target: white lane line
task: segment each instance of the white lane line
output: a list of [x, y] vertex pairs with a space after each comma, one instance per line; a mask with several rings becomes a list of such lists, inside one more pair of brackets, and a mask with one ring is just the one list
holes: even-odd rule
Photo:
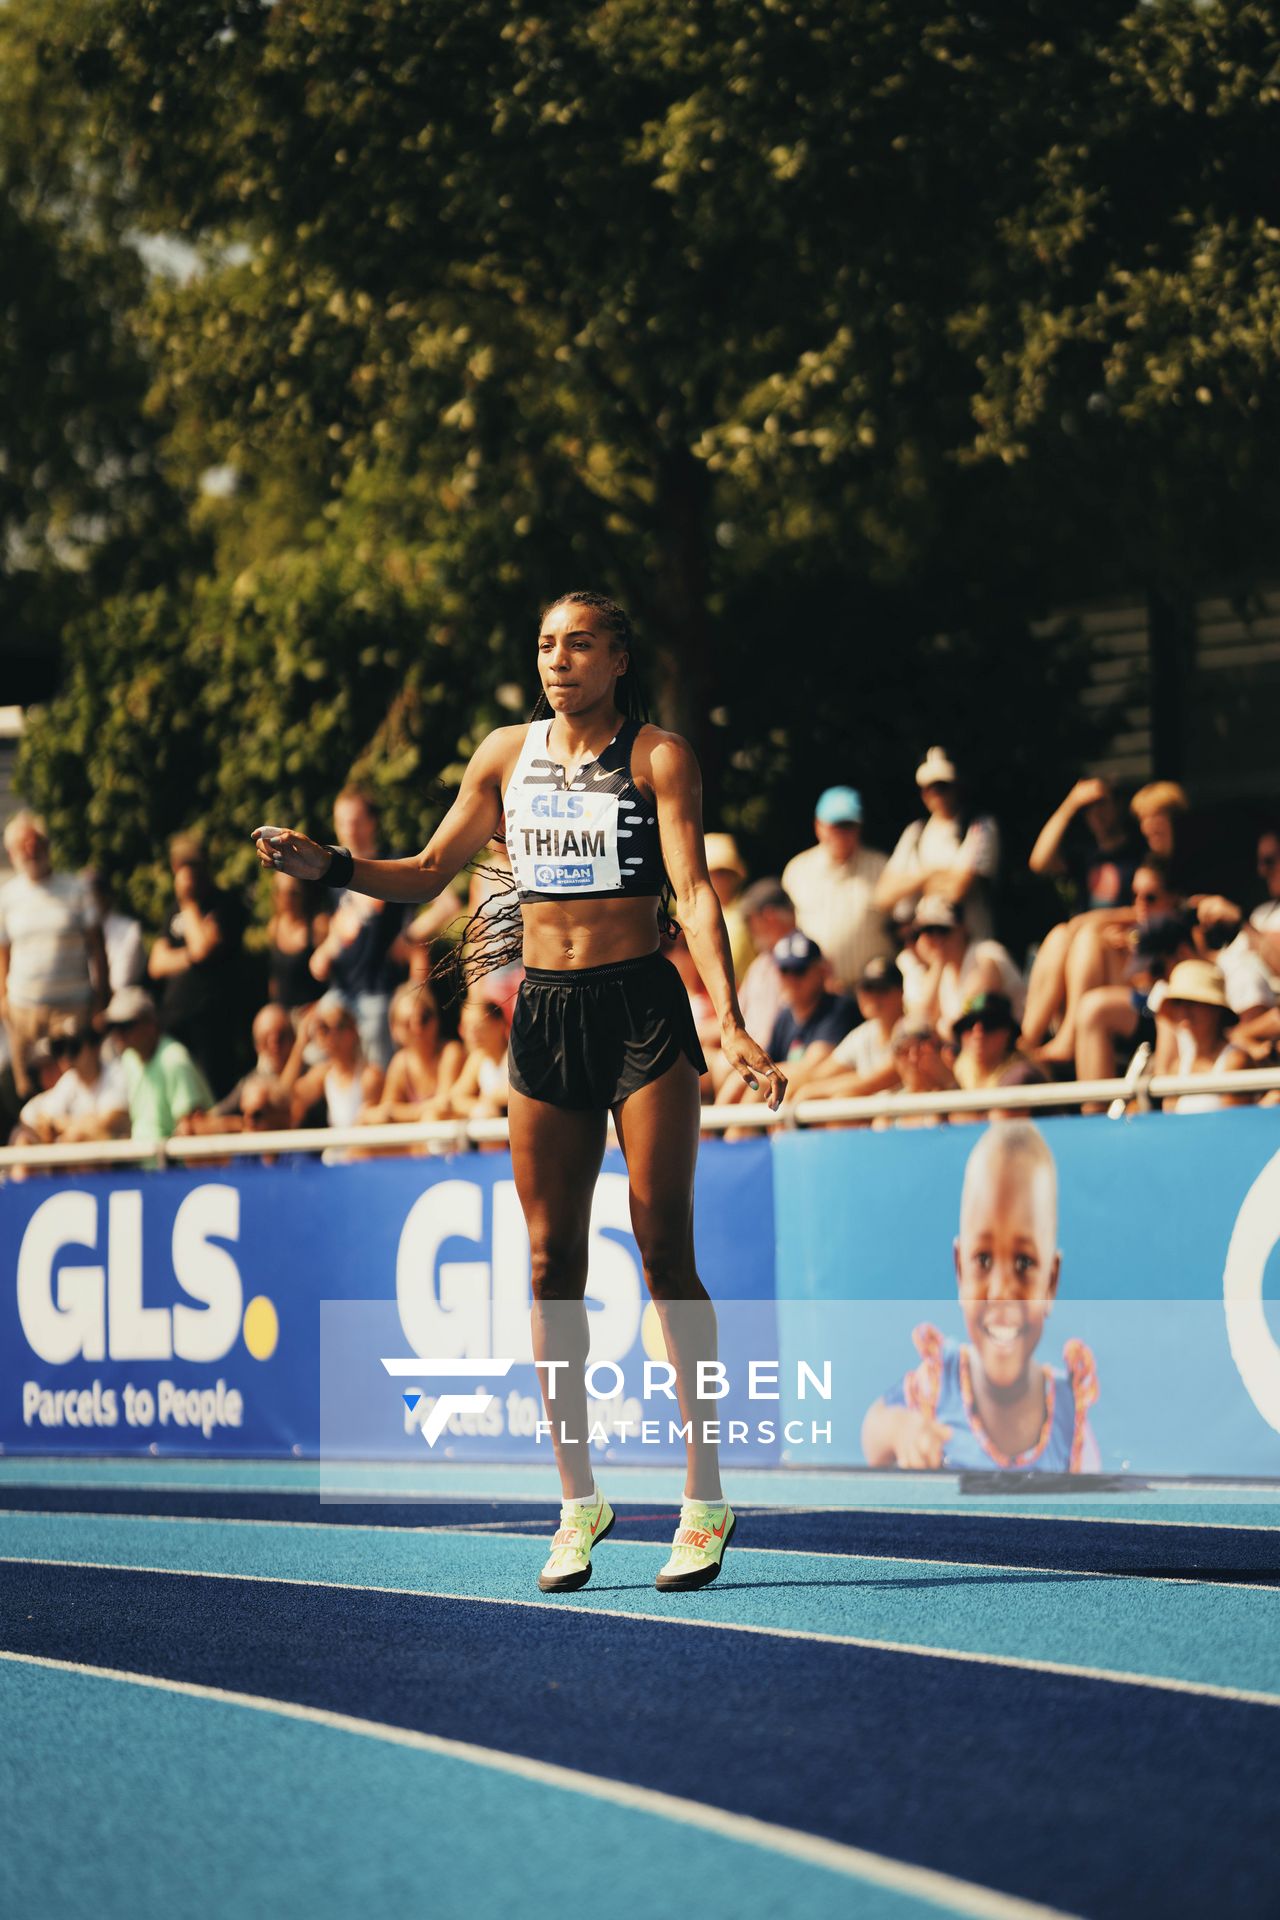
[[478, 1605], [576, 1611], [607, 1619], [622, 1619], [847, 1647], [1061, 1676], [1280, 1709], [1280, 1694], [1216, 1684], [1025, 1657], [932, 1646], [814, 1630], [680, 1616], [678, 1612], [664, 1614], [606, 1606], [592, 1607], [560, 1597], [546, 1600], [269, 1574], [242, 1573], [59, 1558], [0, 1554], [0, 1564], [59, 1567], [98, 1571], [126, 1571], [156, 1576], [220, 1580], [386, 1595]]
[[0, 1660], [147, 1688], [263, 1712], [504, 1773], [704, 1831], [934, 1903], [970, 1920], [1075, 1920], [1067, 1913], [930, 1869], [746, 1815], [514, 1753], [292, 1702], [111, 1668], [0, 1650]]
[[[457, 1523], [404, 1527], [382, 1526], [375, 1522], [341, 1523], [245, 1517], [102, 1513], [92, 1510], [0, 1508], [0, 1519], [78, 1520], [204, 1527], [239, 1527], [318, 1531], [334, 1535], [457, 1536], [532, 1541], [535, 1536], [515, 1530], [510, 1522]], [[1174, 1584], [1221, 1587], [1240, 1591], [1269, 1593], [1280, 1599], [1280, 1584], [1217, 1579], [1211, 1574], [1164, 1574], [1096, 1569], [894, 1555], [885, 1553], [753, 1546], [745, 1542], [734, 1545], [735, 1556], [741, 1553], [839, 1561], [864, 1561], [906, 1568], [919, 1567], [1040, 1576], [1074, 1580], [1125, 1580], [1147, 1584]], [[658, 1554], [667, 1550], [664, 1542], [619, 1539], [615, 1533], [608, 1542], [611, 1551], [616, 1547]]]

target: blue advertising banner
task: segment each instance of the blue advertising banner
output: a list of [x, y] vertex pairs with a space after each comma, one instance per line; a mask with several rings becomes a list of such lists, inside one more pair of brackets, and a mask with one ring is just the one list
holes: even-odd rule
[[[381, 1367], [381, 1358], [428, 1356], [461, 1363], [517, 1355], [523, 1364], [504, 1385], [521, 1403], [497, 1427], [455, 1413], [434, 1443], [444, 1455], [547, 1459], [528, 1427], [536, 1406], [529, 1354], [529, 1245], [506, 1152], [387, 1158], [329, 1167], [302, 1160], [274, 1167], [239, 1161], [212, 1169], [32, 1179], [0, 1186], [0, 1447], [11, 1452], [318, 1454], [322, 1445], [322, 1302], [339, 1340], [325, 1352], [326, 1452], [422, 1458], [423, 1427], [438, 1393], [429, 1379], [394, 1381]], [[752, 1338], [776, 1348], [772, 1317], [774, 1242], [769, 1145], [705, 1145], [698, 1166], [696, 1241], [699, 1265], [713, 1294], [743, 1302]], [[660, 1354], [631, 1226], [625, 1168], [616, 1150], [607, 1157], [594, 1199], [588, 1291], [593, 1358], [621, 1365], [622, 1393], [606, 1370], [597, 1383], [605, 1416], [615, 1416], [645, 1357]]]
[[832, 1463], [1276, 1477], [1280, 1466], [1280, 1111], [1253, 1108], [1113, 1121], [1071, 1117], [987, 1129], [969, 1125], [781, 1136], [774, 1142], [781, 1354], [826, 1344], [840, 1381]]

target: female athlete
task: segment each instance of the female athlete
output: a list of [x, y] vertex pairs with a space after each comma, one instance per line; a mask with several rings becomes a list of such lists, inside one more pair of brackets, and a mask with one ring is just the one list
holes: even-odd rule
[[685, 740], [645, 721], [632, 670], [633, 635], [626, 613], [601, 595], [565, 594], [544, 613], [537, 649], [542, 694], [530, 723], [498, 728], [475, 751], [454, 802], [421, 855], [390, 860], [358, 859], [292, 831], [263, 826], [253, 832], [261, 865], [400, 903], [431, 901], [495, 836], [506, 841], [521, 913], [524, 973], [511, 1032], [509, 1129], [514, 1175], [531, 1248], [533, 1348], [564, 1493], [560, 1525], [538, 1584], [544, 1592], [573, 1591], [590, 1579], [592, 1550], [612, 1529], [614, 1512], [595, 1485], [589, 1456], [585, 1371], [589, 1334], [585, 1300], [591, 1208], [611, 1111], [628, 1170], [632, 1227], [675, 1375], [682, 1420], [691, 1427], [684, 1500], [670, 1558], [656, 1577], [660, 1590], [696, 1589], [717, 1577], [735, 1522], [721, 1489], [717, 1448], [704, 1442], [702, 1423], [716, 1408], [697, 1396], [698, 1363], [716, 1356], [715, 1311], [695, 1269], [692, 1184], [699, 1137], [699, 1076], [706, 1068], [683, 982], [659, 950], [659, 909], [667, 882], [689, 947], [719, 1016], [725, 1060], [776, 1109], [785, 1093], [786, 1078], [742, 1027], [723, 916], [705, 864], [698, 762]]

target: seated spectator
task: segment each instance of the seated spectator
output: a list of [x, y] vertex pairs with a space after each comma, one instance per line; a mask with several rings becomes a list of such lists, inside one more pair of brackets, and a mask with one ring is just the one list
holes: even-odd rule
[[877, 957], [869, 962], [858, 984], [856, 996], [862, 1022], [843, 1037], [826, 1059], [819, 1062], [804, 1082], [805, 1099], [826, 1098], [858, 1098], [893, 1089], [901, 1083], [892, 1036], [903, 1013], [903, 981], [896, 963]]
[[[336, 990], [355, 1011], [364, 1058], [383, 1071], [392, 1055], [388, 1018], [391, 993], [403, 979], [411, 950], [403, 934], [408, 909], [401, 903], [384, 901], [346, 889], [334, 890], [328, 934], [311, 955], [310, 968], [316, 980]], [[359, 859], [379, 858], [378, 811], [371, 794], [351, 786], [337, 796], [333, 813], [336, 841]]]
[[103, 1063], [101, 1038], [87, 1022], [73, 1024], [37, 1045], [50, 1051], [53, 1065], [60, 1067], [49, 1083], [22, 1108], [21, 1122], [33, 1138], [43, 1143], [95, 1141], [129, 1135], [128, 1091], [124, 1069], [118, 1061]]
[[482, 986], [473, 988], [463, 1006], [460, 1021], [460, 1036], [467, 1050], [464, 1065], [448, 1096], [451, 1111], [463, 1117], [496, 1117], [507, 1113], [509, 1095], [507, 1060], [509, 1034], [504, 1006]]
[[717, 1059], [721, 1052], [721, 1028], [714, 1004], [704, 985], [682, 929], [677, 927], [674, 936], [663, 936], [659, 946], [679, 973], [688, 994], [696, 1028], [708, 1065], [708, 1071], [700, 1079], [703, 1100], [710, 1098], [717, 1078], [723, 1078], [722, 1062]]
[[1074, 907], [1083, 910], [1129, 905], [1131, 901], [1133, 875], [1143, 850], [1128, 830], [1114, 786], [1107, 779], [1094, 777], [1079, 779], [1040, 832], [1029, 857], [1029, 867], [1034, 874], [1062, 876], [1072, 885]]
[[[956, 1083], [943, 1041], [931, 1022], [905, 1015], [893, 1029], [892, 1048], [902, 1093], [936, 1093], [954, 1090]], [[873, 1123], [873, 1130], [882, 1130], [891, 1126], [899, 1128], [932, 1128], [945, 1123], [945, 1116], [938, 1114], [905, 1114], [900, 1117], [880, 1116]]]
[[196, 1131], [225, 1131], [222, 1121], [242, 1115], [244, 1094], [252, 1078], [260, 1078], [281, 1086], [287, 1098], [303, 1069], [305, 1045], [286, 1008], [277, 1002], [267, 1002], [254, 1017], [252, 1031], [255, 1064], [210, 1111], [207, 1125], [197, 1125]]
[[356, 1126], [364, 1107], [376, 1103], [383, 1091], [383, 1069], [365, 1059], [354, 1011], [338, 993], [329, 990], [302, 1018], [299, 1031], [304, 1042], [314, 1039], [322, 1054], [321, 1060], [297, 1078], [290, 1095], [292, 1126], [302, 1126], [313, 1108], [323, 1103], [324, 1124], [335, 1129]]
[[1190, 921], [1183, 914], [1159, 914], [1127, 931], [1130, 944], [1124, 983], [1092, 988], [1082, 998], [1076, 1027], [1078, 1044], [1074, 1070], [1077, 1080], [1110, 1079], [1141, 1044], [1155, 1046], [1155, 1071], [1172, 1071], [1174, 1060], [1172, 1036], [1165, 1041], [1158, 1035], [1155, 1018], [1156, 989], [1181, 960], [1195, 957]]
[[169, 856], [177, 905], [164, 933], [154, 943], [147, 963], [150, 980], [161, 983], [159, 1013], [163, 1031], [182, 1043], [216, 1094], [224, 1094], [235, 1080], [241, 1040], [237, 1017], [242, 918], [234, 902], [215, 887], [199, 837], [183, 832], [170, 841]]
[[[791, 1090], [800, 1089], [820, 1062], [826, 1059], [855, 1023], [859, 1014], [853, 998], [831, 992], [827, 985], [826, 959], [817, 943], [798, 929], [778, 942], [772, 954], [781, 977], [783, 1007], [774, 1024], [766, 1049], [772, 1059], [785, 1067]], [[757, 1097], [763, 1097], [763, 1089], [756, 1089]], [[750, 1095], [743, 1082], [744, 1097]]]
[[748, 968], [739, 988], [739, 1000], [745, 1028], [754, 1037], [769, 1034], [782, 1007], [781, 979], [772, 951], [779, 941], [797, 927], [794, 905], [778, 878], [765, 878], [753, 883], [744, 890], [739, 902], [755, 951], [755, 957]]
[[105, 1013], [106, 1026], [119, 1037], [128, 1099], [131, 1135], [136, 1139], [160, 1142], [171, 1137], [195, 1117], [208, 1111], [213, 1103], [213, 1095], [197, 1063], [182, 1042], [162, 1032], [155, 1003], [142, 987], [125, 987], [112, 996]]
[[[1096, 988], [1121, 984], [1131, 952], [1131, 931], [1152, 919], [1175, 916], [1181, 911], [1181, 899], [1171, 885], [1164, 864], [1147, 854], [1133, 874], [1133, 906], [1095, 910], [1077, 918], [1069, 944], [1064, 967], [1064, 1004], [1059, 1024], [1052, 1038], [1037, 1050], [1043, 1063], [1070, 1063], [1077, 1058], [1077, 1018], [1084, 996]], [[1042, 1026], [1023, 1024], [1026, 1050], [1036, 1049]]]
[[705, 855], [711, 884], [719, 900], [729, 937], [735, 982], [741, 983], [756, 953], [739, 898], [747, 878], [745, 867], [733, 836], [723, 832], [712, 832], [705, 836]]
[[1197, 906], [1201, 943], [1206, 953], [1215, 954], [1226, 978], [1228, 996], [1234, 1009], [1244, 1017], [1247, 1009], [1260, 1012], [1273, 1005], [1280, 990], [1280, 834], [1268, 827], [1260, 835], [1257, 847], [1257, 870], [1267, 889], [1267, 898], [1246, 918], [1241, 907], [1219, 895], [1201, 896]]
[[114, 993], [119, 987], [142, 984], [146, 978], [147, 956], [141, 925], [137, 920], [119, 910], [109, 878], [99, 870], [86, 870], [82, 877], [90, 891], [102, 928], [107, 961], [109, 991]]
[[448, 1114], [451, 1091], [464, 1065], [465, 1051], [458, 1039], [444, 1037], [438, 1004], [431, 986], [398, 989], [392, 1001], [393, 1018], [404, 1025], [405, 1043], [393, 1056], [380, 1092], [361, 1107], [359, 1118], [364, 1125], [419, 1121]]
[[[1228, 1002], [1221, 968], [1202, 959], [1185, 959], [1173, 968], [1157, 1013], [1160, 1023], [1168, 1022], [1174, 1031], [1178, 1056], [1175, 1071], [1188, 1076], [1233, 1072], [1250, 1065], [1248, 1057], [1225, 1037], [1235, 1018]], [[1208, 1092], [1176, 1096], [1165, 1101], [1165, 1110], [1179, 1113], [1204, 1112], [1243, 1102], [1247, 1098]]]
[[927, 899], [921, 903], [913, 923], [914, 946], [899, 957], [904, 978], [906, 1011], [913, 1019], [925, 1021], [947, 1039], [952, 1037], [954, 1026], [966, 1003], [979, 993], [999, 993], [1008, 997], [1018, 1018], [1026, 996], [1022, 976], [1006, 949], [997, 940], [972, 940], [957, 907], [943, 900]]
[[107, 959], [97, 910], [88, 887], [80, 877], [52, 872], [48, 833], [42, 818], [23, 808], [11, 817], [4, 830], [4, 845], [16, 872], [0, 889], [0, 1013], [7, 1030], [17, 1095], [23, 1101], [36, 1089], [25, 1069], [31, 1045], [68, 1016], [84, 1022], [107, 1001]]
[[1174, 781], [1160, 780], [1145, 785], [1134, 794], [1130, 806], [1147, 853], [1162, 864], [1172, 883], [1181, 891], [1187, 890], [1182, 829], [1179, 823], [1189, 814], [1189, 802], [1184, 789]]
[[986, 939], [992, 934], [991, 894], [999, 864], [999, 832], [993, 817], [971, 813], [954, 764], [940, 747], [931, 747], [915, 774], [926, 812], [904, 830], [876, 886], [875, 902], [881, 912], [890, 914], [901, 924], [912, 920], [924, 898], [939, 899], [962, 908], [963, 921], [972, 941]]
[[329, 915], [318, 906], [312, 889], [292, 875], [278, 872], [271, 876], [273, 910], [268, 925], [269, 1000], [291, 1014], [316, 1002], [320, 989], [310, 967], [311, 956], [328, 935]]
[[1041, 1046], [1066, 1007], [1066, 968], [1071, 945], [1090, 912], [1131, 906], [1133, 881], [1143, 850], [1127, 831], [1113, 785], [1099, 778], [1080, 779], [1039, 833], [1028, 862], [1033, 873], [1066, 877], [1071, 886], [1075, 913], [1051, 928], [1038, 947], [1028, 981], [1023, 1033], [1029, 1047]]
[[280, 1082], [260, 1073], [255, 1072], [246, 1077], [242, 1099], [240, 1117], [244, 1130], [254, 1129], [284, 1131], [290, 1127], [290, 1100], [288, 1091]]
[[22, 1107], [7, 1138], [10, 1145], [46, 1144], [48, 1140], [36, 1124], [43, 1102], [55, 1089], [60, 1079], [66, 1075], [68, 1060], [48, 1036], [42, 1035], [27, 1047], [24, 1064], [28, 1084], [33, 1090]]
[[883, 909], [877, 904], [876, 889], [887, 863], [885, 854], [862, 845], [862, 802], [859, 793], [846, 785], [827, 788], [817, 800], [814, 822], [815, 845], [794, 856], [783, 870], [782, 887], [793, 904], [798, 927], [820, 946], [829, 963], [833, 988], [850, 992], [872, 957], [889, 957], [892, 951]]
[[[954, 1036], [960, 1047], [954, 1070], [957, 1084], [963, 1090], [1004, 1088], [1045, 1083], [1049, 1077], [1044, 1070], [1017, 1050], [1018, 1028], [1011, 1001], [1006, 994], [983, 992], [970, 998], [955, 1023]], [[986, 1117], [968, 1112], [963, 1117], [970, 1120]]]

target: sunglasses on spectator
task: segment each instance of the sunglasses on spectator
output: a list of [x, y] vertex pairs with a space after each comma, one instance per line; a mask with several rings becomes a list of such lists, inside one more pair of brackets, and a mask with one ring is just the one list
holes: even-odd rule
[[50, 1044], [51, 1051], [56, 1058], [73, 1058], [84, 1046], [92, 1041], [95, 1037], [90, 1031], [80, 1031], [75, 1033], [58, 1036], [51, 1039]]

